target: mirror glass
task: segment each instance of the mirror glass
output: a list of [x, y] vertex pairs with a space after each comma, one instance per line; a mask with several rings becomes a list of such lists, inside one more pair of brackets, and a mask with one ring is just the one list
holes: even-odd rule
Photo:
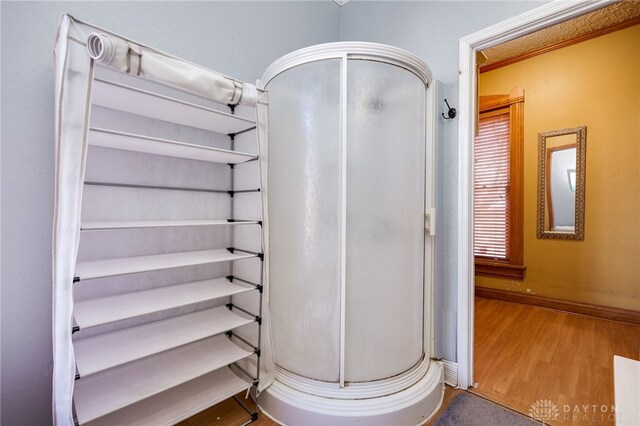
[[584, 167], [586, 135], [586, 126], [576, 128], [556, 130], [539, 134], [539, 171], [538, 194], [538, 238], [583, 239], [584, 207]]

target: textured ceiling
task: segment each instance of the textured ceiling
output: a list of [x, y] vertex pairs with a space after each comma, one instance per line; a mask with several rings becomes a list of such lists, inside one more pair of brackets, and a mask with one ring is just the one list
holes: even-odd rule
[[536, 51], [543, 48], [610, 27], [625, 21], [640, 17], [640, 0], [626, 0], [606, 7], [519, 38], [482, 51], [487, 58], [486, 62], [482, 64], [482, 68], [490, 65]]

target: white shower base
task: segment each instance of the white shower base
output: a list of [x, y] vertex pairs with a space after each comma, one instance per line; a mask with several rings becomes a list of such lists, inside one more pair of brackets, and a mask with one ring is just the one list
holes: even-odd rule
[[380, 397], [361, 399], [344, 399], [316, 396], [289, 387], [277, 379], [261, 393], [258, 399], [258, 405], [267, 416], [280, 424], [295, 426], [327, 425], [338, 426], [359, 425], [376, 426], [400, 425], [405, 426], [423, 424], [440, 408], [444, 393], [444, 371], [441, 361], [429, 360], [427, 370], [423, 377], [411, 386], [399, 392]]

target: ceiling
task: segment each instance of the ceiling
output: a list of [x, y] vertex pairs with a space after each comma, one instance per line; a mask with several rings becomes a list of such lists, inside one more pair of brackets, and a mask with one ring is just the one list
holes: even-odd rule
[[561, 44], [570, 40], [586, 36], [593, 33], [598, 33], [609, 28], [636, 23], [640, 23], [640, 0], [626, 0], [606, 7], [527, 35], [481, 51], [488, 58], [481, 66], [481, 71], [492, 65], [498, 65], [505, 61], [531, 55], [551, 46]]

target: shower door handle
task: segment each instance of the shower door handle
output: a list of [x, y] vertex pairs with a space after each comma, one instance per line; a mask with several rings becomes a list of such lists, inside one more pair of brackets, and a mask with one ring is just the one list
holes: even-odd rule
[[425, 230], [428, 234], [432, 236], [436, 235], [436, 210], [435, 208], [431, 208], [426, 214], [425, 212], [424, 224]]

